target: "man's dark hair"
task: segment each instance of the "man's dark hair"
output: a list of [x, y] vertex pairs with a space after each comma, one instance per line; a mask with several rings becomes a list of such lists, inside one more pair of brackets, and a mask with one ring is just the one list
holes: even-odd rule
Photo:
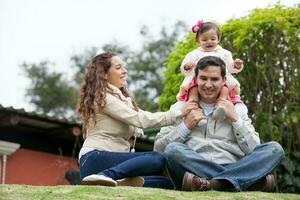
[[208, 56], [201, 58], [198, 62], [196, 67], [195, 68], [195, 76], [197, 77], [200, 69], [201, 70], [202, 70], [209, 66], [213, 66], [220, 67], [221, 71], [221, 75], [223, 79], [224, 78], [226, 74], [226, 67], [224, 62], [221, 58], [214, 56]]

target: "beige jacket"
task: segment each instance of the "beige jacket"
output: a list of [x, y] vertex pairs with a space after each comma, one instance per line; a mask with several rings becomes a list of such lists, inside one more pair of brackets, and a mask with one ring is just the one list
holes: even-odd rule
[[207, 116], [207, 124], [200, 126], [196, 126], [187, 137], [183, 137], [177, 132], [179, 131], [178, 126], [170, 126], [162, 128], [156, 137], [154, 145], [154, 150], [162, 153], [167, 145], [172, 142], [180, 142], [185, 144], [193, 149], [206, 159], [219, 164], [223, 164], [235, 162], [239, 160], [244, 156], [252, 151], [260, 142], [259, 134], [255, 130], [247, 114], [248, 110], [244, 104], [238, 103], [235, 107], [236, 111], [241, 119], [240, 124], [235, 124], [226, 119], [222, 122], [216, 121], [211, 118], [211, 115]]
[[87, 128], [87, 134], [83, 146], [89, 148], [105, 151], [124, 152], [129, 152], [130, 148], [129, 140], [132, 136], [136, 136], [142, 133], [142, 128], [155, 127], [160, 127], [170, 125], [174, 123], [178, 118], [182, 117], [182, 112], [179, 110], [174, 110], [165, 112], [161, 112], [151, 113], [146, 111], [140, 110], [138, 112], [133, 109], [126, 97], [122, 95], [121, 91], [117, 88], [111, 85], [110, 86], [114, 92], [121, 95], [121, 99], [117, 96], [112, 95], [107, 93], [106, 98], [106, 105], [102, 111], [98, 108], [96, 108], [96, 125], [90, 118]]

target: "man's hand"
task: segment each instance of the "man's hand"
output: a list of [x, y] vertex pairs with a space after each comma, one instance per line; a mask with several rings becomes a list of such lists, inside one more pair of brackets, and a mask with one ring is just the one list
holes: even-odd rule
[[191, 112], [189, 111], [199, 108], [198, 104], [195, 102], [187, 102], [183, 108], [181, 110], [183, 114], [183, 116], [185, 116]]
[[241, 68], [243, 64], [243, 60], [239, 59], [235, 59], [234, 62], [234, 68], [238, 69], [242, 69]]
[[197, 64], [193, 62], [189, 62], [185, 64], [184, 67], [185, 70], [188, 71], [192, 70], [196, 65]]
[[226, 116], [233, 122], [237, 121], [239, 118], [238, 114], [236, 113], [235, 108], [233, 104], [230, 100], [219, 99], [216, 105], [216, 107], [222, 107], [224, 108], [226, 112]]
[[190, 130], [194, 128], [198, 123], [200, 120], [205, 119], [205, 117], [202, 110], [200, 108], [196, 108], [198, 109], [191, 110], [184, 119], [184, 123], [186, 127]]

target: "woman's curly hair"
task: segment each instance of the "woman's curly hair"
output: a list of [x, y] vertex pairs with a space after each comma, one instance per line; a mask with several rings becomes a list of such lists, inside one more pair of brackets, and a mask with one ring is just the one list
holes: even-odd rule
[[[106, 94], [107, 92], [114, 95], [113, 91], [108, 85], [107, 73], [111, 66], [111, 61], [112, 57], [116, 56], [116, 54], [112, 52], [105, 52], [96, 56], [87, 64], [85, 73], [84, 82], [81, 87], [80, 92], [80, 96], [79, 101], [77, 105], [77, 111], [81, 116], [83, 123], [83, 137], [86, 138], [87, 124], [91, 117], [96, 124], [95, 114], [96, 104], [102, 110], [106, 104]], [[125, 97], [129, 97], [128, 89], [124, 87], [120, 89]], [[136, 102], [133, 99], [132, 101], [135, 110], [138, 110]]]

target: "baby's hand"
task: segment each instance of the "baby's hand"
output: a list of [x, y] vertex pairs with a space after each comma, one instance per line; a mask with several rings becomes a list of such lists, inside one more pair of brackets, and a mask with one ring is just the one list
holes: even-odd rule
[[189, 62], [185, 64], [184, 67], [185, 70], [188, 71], [192, 70], [196, 65], [194, 62]]
[[238, 69], [242, 69], [241, 68], [243, 64], [243, 60], [239, 59], [235, 59], [234, 62], [234, 68]]

